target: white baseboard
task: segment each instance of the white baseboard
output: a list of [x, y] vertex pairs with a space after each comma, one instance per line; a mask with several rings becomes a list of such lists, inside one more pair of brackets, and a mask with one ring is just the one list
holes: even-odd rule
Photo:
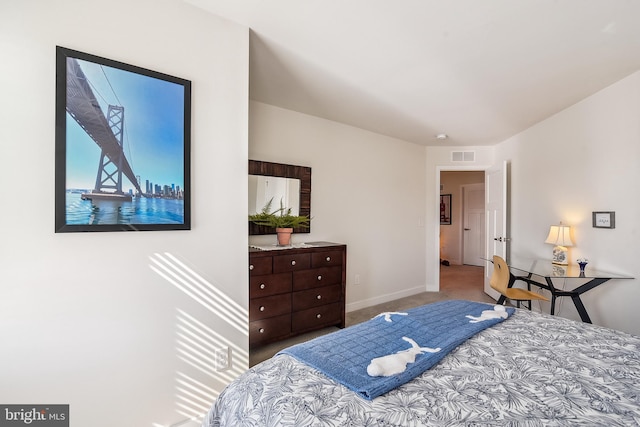
[[405, 290], [388, 294], [377, 296], [373, 298], [368, 299], [346, 304], [345, 311], [349, 312], [392, 301], [397, 299], [406, 297], [414, 295], [419, 293], [426, 292], [426, 287], [416, 287], [409, 289]]

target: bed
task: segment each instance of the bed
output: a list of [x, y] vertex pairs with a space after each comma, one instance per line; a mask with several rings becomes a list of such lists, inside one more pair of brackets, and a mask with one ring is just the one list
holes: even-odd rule
[[485, 426], [521, 425], [530, 426], [587, 425], [623, 426], [640, 425], [640, 337], [593, 325], [517, 308], [508, 318], [476, 333], [447, 354], [437, 363], [411, 380], [379, 396], [369, 400], [289, 354], [280, 354], [251, 368], [224, 389], [203, 421], [203, 427], [234, 426], [424, 426], [480, 425]]

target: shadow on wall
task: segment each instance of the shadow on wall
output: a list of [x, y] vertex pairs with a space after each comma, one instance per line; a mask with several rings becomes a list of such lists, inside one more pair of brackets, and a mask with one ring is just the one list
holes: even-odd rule
[[[215, 390], [182, 371], [193, 371], [200, 375], [214, 379], [225, 385], [229, 383], [243, 372], [249, 361], [248, 353], [192, 315], [178, 308], [176, 315], [176, 356], [182, 367], [176, 371], [176, 412], [188, 419], [175, 425], [182, 425], [190, 420], [199, 422], [208, 411], [213, 401], [218, 397], [220, 390]], [[240, 306], [226, 295], [171, 254], [167, 253], [157, 254], [150, 256], [150, 268], [178, 289], [242, 334], [248, 337], [248, 311]], [[228, 359], [233, 353], [233, 360]], [[159, 424], [153, 425], [157, 427], [163, 427]]]

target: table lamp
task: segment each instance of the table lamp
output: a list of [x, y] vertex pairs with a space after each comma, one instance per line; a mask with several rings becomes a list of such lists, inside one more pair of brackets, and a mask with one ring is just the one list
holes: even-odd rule
[[573, 246], [574, 244], [571, 234], [571, 227], [561, 224], [550, 226], [549, 233], [544, 243], [554, 244], [552, 262], [553, 264], [564, 265], [568, 265], [568, 251], [567, 247]]

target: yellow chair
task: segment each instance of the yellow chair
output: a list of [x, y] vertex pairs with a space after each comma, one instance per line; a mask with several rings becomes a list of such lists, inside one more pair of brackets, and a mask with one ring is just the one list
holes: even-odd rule
[[515, 301], [518, 308], [520, 307], [520, 301], [529, 301], [529, 309], [531, 309], [531, 300], [540, 300], [549, 301], [549, 299], [540, 294], [525, 289], [509, 287], [510, 277], [509, 268], [504, 259], [494, 254], [493, 261], [494, 269], [490, 281], [490, 286], [503, 296], [498, 301], [498, 303], [503, 303], [507, 299]]

